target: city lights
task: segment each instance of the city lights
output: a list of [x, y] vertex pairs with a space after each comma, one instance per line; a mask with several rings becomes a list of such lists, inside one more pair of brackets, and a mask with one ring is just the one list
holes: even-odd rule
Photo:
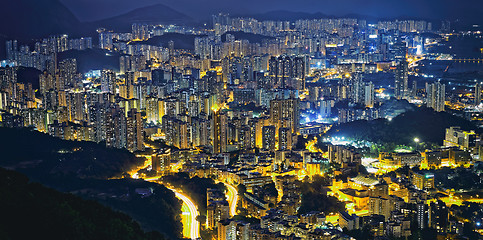
[[[0, 232], [8, 238], [29, 239], [21, 229], [39, 219], [76, 224], [80, 227], [50, 225], [52, 236], [44, 236], [40, 230], [32, 228], [37, 238], [118, 238], [236, 240], [263, 239], [408, 239], [412, 238], [479, 239], [483, 233], [483, 184], [482, 177], [483, 141], [482, 34], [480, 1], [450, 1], [422, 0], [414, 5], [401, 0], [388, 4], [382, 0], [354, 4], [344, 0], [327, 4], [303, 1], [294, 2], [267, 0], [262, 5], [233, 0], [228, 4], [214, 4], [214, 0], [159, 3], [150, 7], [137, 1], [118, 0], [114, 5], [99, 1], [94, 5], [85, 1], [50, 0], [40, 4], [38, 0], [5, 1], [0, 16], [0, 131], [2, 135], [0, 171], [19, 175], [22, 182], [9, 177], [0, 187], [0, 193], [9, 193], [0, 206], [8, 207]], [[50, 193], [47, 198], [31, 189], [43, 184], [79, 197]], [[47, 218], [34, 211], [38, 201], [43, 201], [44, 212], [56, 212]], [[83, 199], [99, 202], [99, 206], [81, 208]], [[365, 18], [375, 12], [384, 12], [384, 16]], [[283, 11], [268, 13], [267, 5]], [[120, 212], [111, 215], [101, 205]], [[309, 8], [312, 13], [322, 9], [323, 14], [303, 13]], [[100, 227], [100, 220], [111, 227]], [[84, 11], [96, 9], [90, 16]], [[223, 12], [213, 13], [213, 6]], [[63, 208], [49, 209], [60, 204]]]

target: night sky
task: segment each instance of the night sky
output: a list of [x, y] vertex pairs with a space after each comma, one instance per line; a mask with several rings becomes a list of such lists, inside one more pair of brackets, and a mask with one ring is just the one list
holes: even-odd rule
[[449, 19], [464, 18], [469, 19], [473, 22], [483, 24], [483, 0], [329, 0], [209, 0], [60, 0], [82, 21], [91, 21], [105, 18], [121, 14], [140, 7], [161, 3], [172, 8], [199, 20], [204, 20], [209, 18], [210, 14], [222, 11], [237, 14], [263, 13], [268, 11], [283, 10], [306, 12], [312, 13], [319, 12], [326, 14], [340, 16], [353, 13], [381, 18], [410, 17], [414, 17], [432, 19]]

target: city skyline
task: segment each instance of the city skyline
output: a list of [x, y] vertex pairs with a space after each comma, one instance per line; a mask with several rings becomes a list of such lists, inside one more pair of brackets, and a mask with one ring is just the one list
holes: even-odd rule
[[415, 240], [458, 239], [479, 240], [483, 239], [483, 35], [480, 10], [483, 4], [470, 1], [428, 0], [422, 1], [342, 0], [335, 2], [320, 0], [281, 1], [162, 0], [129, 1], [17, 0], [4, 4], [0, 11], [0, 210], [0, 239], [22, 239], [257, 240]]

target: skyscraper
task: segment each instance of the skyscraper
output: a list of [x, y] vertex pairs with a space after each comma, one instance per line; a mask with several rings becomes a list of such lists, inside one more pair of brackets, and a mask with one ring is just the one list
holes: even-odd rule
[[395, 76], [395, 97], [398, 99], [403, 99], [407, 97], [408, 87], [408, 63], [405, 59], [399, 63], [396, 69]]
[[59, 65], [59, 69], [58, 67], [59, 73], [60, 81], [64, 83], [65, 86], [60, 86], [62, 90], [65, 87], [76, 87], [77, 61], [74, 57], [73, 59], [66, 59], [60, 62]]
[[482, 99], [481, 100], [482, 96], [482, 85], [479, 83], [477, 83], [475, 87], [475, 105], [479, 105], [480, 104]]
[[149, 39], [149, 26], [146, 24], [139, 24], [136, 23], [132, 24], [132, 33], [133, 39], [140, 40], [145, 40]]
[[227, 118], [226, 114], [225, 114], [218, 109], [215, 109], [213, 115], [212, 125], [213, 137], [213, 152], [215, 153], [219, 153], [226, 152], [227, 142], [227, 132], [226, 128], [227, 124]]
[[278, 149], [281, 150], [291, 150], [292, 148], [292, 136], [291, 129], [289, 128], [279, 128], [278, 137], [278, 142], [279, 146]]
[[320, 103], [320, 114], [322, 118], [328, 118], [330, 117], [332, 113], [331, 111], [332, 103], [335, 101], [333, 100], [321, 100]]
[[101, 91], [104, 92], [108, 92], [114, 94], [116, 93], [116, 81], [114, 72], [110, 70], [103, 70], [101, 73]]
[[276, 131], [274, 126], [264, 126], [262, 129], [262, 139], [263, 149], [273, 151], [275, 150], [275, 131]]
[[374, 107], [374, 86], [372, 82], [368, 82], [364, 87], [364, 100], [365, 106], [370, 108]]
[[276, 87], [283, 88], [287, 88], [302, 89], [306, 86], [304, 85], [305, 77], [305, 62], [304, 58], [300, 57], [295, 57], [293, 58], [289, 56], [284, 55], [282, 56], [274, 57], [270, 58], [269, 63], [269, 74], [272, 79], [272, 84]]
[[275, 125], [278, 128], [282, 127], [282, 122], [287, 120], [290, 125], [291, 130], [293, 134], [298, 134], [300, 126], [300, 109], [299, 102], [301, 101], [292, 94], [291, 94], [290, 98], [286, 99], [275, 99], [270, 102], [270, 111], [271, 123]]
[[138, 109], [132, 108], [128, 113], [127, 121], [126, 122], [127, 126], [126, 130], [127, 134], [126, 135], [127, 139], [126, 144], [127, 142], [127, 149], [132, 152], [136, 151], [140, 151], [144, 150], [143, 131], [143, 121], [141, 115], [142, 114], [136, 110]]
[[427, 86], [427, 90], [426, 88], [427, 94], [427, 107], [432, 108], [436, 111], [439, 112], [444, 111], [445, 101], [445, 85], [440, 83], [441, 82], [434, 82], [436, 83], [428, 84]]

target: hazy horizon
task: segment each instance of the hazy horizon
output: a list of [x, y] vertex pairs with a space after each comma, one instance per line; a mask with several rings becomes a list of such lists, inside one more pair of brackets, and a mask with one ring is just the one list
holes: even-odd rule
[[356, 0], [340, 0], [335, 3], [331, 1], [321, 0], [302, 0], [298, 1], [284, 0], [247, 0], [243, 1], [223, 0], [207, 0], [203, 1], [185, 0], [140, 0], [136, 1], [126, 0], [59, 0], [74, 13], [79, 20], [85, 22], [94, 21], [116, 16], [133, 10], [139, 8], [157, 4], [163, 4], [173, 9], [189, 16], [196, 20], [201, 21], [208, 20], [211, 14], [219, 12], [227, 12], [234, 15], [247, 14], [257, 14], [272, 11], [287, 11], [313, 13], [320, 12], [329, 15], [341, 16], [351, 14], [367, 15], [372, 17], [381, 18], [388, 18], [407, 17], [431, 19], [448, 19], [452, 20], [461, 19], [472, 22], [476, 24], [481, 24], [483, 20], [479, 11], [483, 6], [483, 1], [478, 2], [470, 0], [455, 1], [449, 0], [407, 0], [403, 1], [395, 0], [390, 1], [384, 0], [368, 0], [364, 1]]

